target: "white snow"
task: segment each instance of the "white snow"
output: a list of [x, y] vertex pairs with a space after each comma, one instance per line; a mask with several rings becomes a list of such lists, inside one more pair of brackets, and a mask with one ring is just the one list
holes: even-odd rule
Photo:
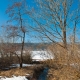
[[12, 78], [6, 78], [8, 77], [3, 78], [0, 78], [0, 80], [29, 80], [24, 76], [17, 76], [19, 77], [13, 76]]
[[[30, 51], [30, 54], [33, 60], [40, 60], [40, 61], [49, 59], [53, 59], [54, 57], [54, 56], [50, 51], [44, 50], [32, 50], [34, 51]], [[18, 56], [22, 55], [21, 54], [21, 51], [15, 51]], [[26, 51], [23, 51], [23, 55], [27, 54], [26, 53]], [[13, 67], [15, 67], [14, 65]]]
[[[39, 61], [43, 60], [52, 59], [54, 58], [54, 56], [50, 51], [44, 50], [33, 50], [35, 51], [30, 51], [31, 56], [33, 60], [41, 60]], [[19, 56], [21, 53], [20, 51], [16, 51], [16, 52]], [[26, 54], [26, 51], [22, 52], [25, 54]]]
[[55, 57], [50, 53], [52, 52], [44, 51], [31, 51], [31, 55], [33, 60], [37, 60], [41, 61], [42, 60], [53, 59]]

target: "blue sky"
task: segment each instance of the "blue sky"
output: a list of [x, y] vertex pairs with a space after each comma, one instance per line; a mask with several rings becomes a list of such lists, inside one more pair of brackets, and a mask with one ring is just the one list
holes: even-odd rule
[[[9, 2], [9, 0], [0, 0], [0, 26], [1, 26], [7, 23], [6, 22], [8, 19], [9, 21], [9, 18], [7, 14], [5, 12], [8, 6]], [[34, 0], [27, 0], [28, 5], [32, 6], [36, 6], [34, 4]], [[76, 7], [75, 3], [73, 7], [75, 10], [75, 5]], [[75, 1], [76, 4], [77, 2], [77, 0], [73, 0]]]
[[[7, 8], [9, 3], [9, 0], [0, 0], [0, 26], [2, 26], [2, 25], [6, 25], [7, 20], [9, 20], [9, 18], [8, 15], [5, 12]], [[28, 5], [30, 5], [30, 6], [35, 6], [36, 7], [34, 3], [34, 0], [27, 0]], [[74, 0], [75, 2], [74, 2], [73, 9], [75, 9], [77, 4], [78, 3], [77, 0]], [[27, 41], [34, 41], [35, 42], [33, 39], [31, 39], [31, 36], [29, 36], [26, 38]], [[0, 27], [0, 33], [2, 31]], [[34, 33], [35, 34], [35, 33]], [[30, 40], [31, 39], [31, 40]]]
[[[4, 32], [3, 31], [1, 27], [1, 26], [5, 26], [7, 23], [7, 22], [9, 19], [8, 15], [6, 14], [6, 10], [9, 4], [9, 0], [0, 0], [0, 33]], [[33, 1], [35, 0], [27, 0], [27, 4], [30, 6], [34, 6], [34, 2]], [[33, 41], [29, 39], [32, 39], [30, 38], [32, 37], [27, 35], [26, 38], [27, 36], [26, 41]], [[0, 36], [2, 35], [1, 33]]]
[[7, 8], [8, 4], [8, 0], [0, 0], [0, 26], [6, 24], [6, 22], [8, 19], [8, 17], [5, 12]]
[[[7, 14], [5, 12], [9, 4], [9, 0], [0, 0], [0, 26], [4, 25], [5, 23], [6, 25], [6, 22], [9, 18]], [[32, 2], [35, 0], [27, 0], [28, 5], [33, 6], [34, 3]]]
[[[7, 20], [9, 19], [7, 14], [5, 12], [8, 6], [9, 2], [9, 0], [0, 0], [0, 26], [6, 23]], [[27, 0], [28, 5], [32, 6], [36, 6], [34, 4], [34, 0]], [[77, 1], [78, 0], [74, 0], [75, 2], [73, 8], [75, 9]]]

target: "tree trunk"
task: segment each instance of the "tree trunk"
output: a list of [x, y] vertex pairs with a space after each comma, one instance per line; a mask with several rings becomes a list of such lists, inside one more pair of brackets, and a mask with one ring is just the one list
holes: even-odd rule
[[73, 31], [74, 36], [73, 34], [74, 39], [73, 37], [73, 43], [75, 43], [76, 33], [76, 22], [75, 20], [75, 25]]
[[66, 31], [63, 31], [63, 42], [64, 48], [67, 48], [67, 44], [66, 37]]
[[24, 67], [22, 66], [23, 62], [23, 54], [24, 46], [25, 36], [25, 32], [23, 32], [23, 38], [21, 51], [21, 55], [20, 64], [20, 68]]
[[66, 38], [67, 40], [66, 35], [66, 19], [65, 17], [64, 22], [63, 33], [63, 43], [65, 50], [67, 47], [67, 42]]

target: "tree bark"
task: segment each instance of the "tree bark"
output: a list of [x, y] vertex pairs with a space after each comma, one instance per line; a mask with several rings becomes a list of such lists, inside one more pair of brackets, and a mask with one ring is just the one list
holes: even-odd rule
[[21, 57], [20, 64], [20, 68], [22, 68], [23, 60], [23, 54], [24, 46], [25, 36], [25, 32], [23, 32], [23, 38], [21, 50]]

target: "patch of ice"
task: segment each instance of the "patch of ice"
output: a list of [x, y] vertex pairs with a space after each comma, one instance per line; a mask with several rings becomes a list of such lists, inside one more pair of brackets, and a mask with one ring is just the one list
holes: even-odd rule
[[[20, 64], [13, 64], [10, 66], [11, 68], [16, 67], [20, 67]], [[32, 64], [23, 64], [22, 63], [23, 67], [32, 66], [34, 65]]]

